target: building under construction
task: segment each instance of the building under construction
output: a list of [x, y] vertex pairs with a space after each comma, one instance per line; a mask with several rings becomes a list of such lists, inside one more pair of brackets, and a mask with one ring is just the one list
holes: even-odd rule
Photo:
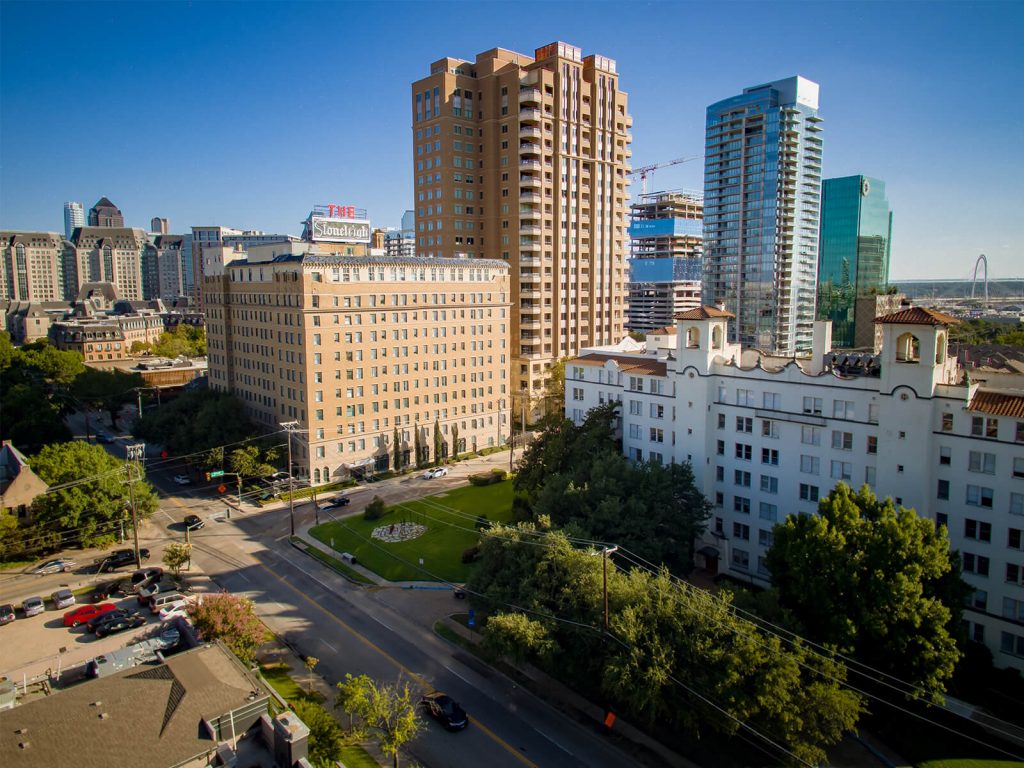
[[630, 277], [628, 289], [628, 330], [644, 333], [674, 325], [674, 315], [701, 305], [703, 198], [701, 193], [675, 190], [644, 194], [631, 207], [631, 221], [629, 231], [631, 240]]

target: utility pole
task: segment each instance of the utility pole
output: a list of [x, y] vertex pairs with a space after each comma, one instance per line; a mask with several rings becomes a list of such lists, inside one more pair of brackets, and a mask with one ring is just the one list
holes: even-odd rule
[[129, 464], [127, 464], [129, 476], [128, 480], [134, 537], [134, 548], [136, 567], [141, 569], [142, 565], [140, 553], [138, 527], [137, 510], [134, 492], [134, 483], [136, 478], [133, 475], [132, 468], [138, 469], [138, 462], [140, 457], [144, 456], [145, 444], [126, 445], [126, 454]]
[[289, 481], [289, 508], [290, 516], [291, 536], [295, 537], [294, 497], [294, 480], [292, 462], [292, 449], [291, 440], [293, 431], [298, 425], [298, 421], [282, 422], [280, 426], [287, 431], [288, 436], [287, 445], [287, 454]]
[[609, 609], [607, 579], [607, 571], [608, 555], [615, 552], [619, 549], [618, 545], [613, 547], [604, 547], [602, 554], [603, 566], [603, 593], [604, 615], [604, 631], [607, 635], [609, 628]]
[[510, 405], [509, 409], [510, 429], [510, 453], [509, 474], [511, 475], [513, 471], [514, 445], [514, 436], [515, 432], [514, 427], [514, 395], [510, 394]]

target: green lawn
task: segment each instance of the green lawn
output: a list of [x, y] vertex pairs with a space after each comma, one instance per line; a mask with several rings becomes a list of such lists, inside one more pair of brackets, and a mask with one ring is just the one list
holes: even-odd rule
[[289, 702], [304, 700], [322, 703], [322, 697], [316, 692], [311, 694], [291, 677], [289, 668], [283, 663], [260, 664], [260, 671], [266, 680], [282, 698]]
[[[507, 522], [511, 520], [512, 486], [511, 480], [487, 486], [465, 486], [446, 493], [391, 507], [381, 519], [368, 522], [360, 516], [349, 517], [341, 521], [326, 523], [311, 529], [311, 534], [330, 548], [333, 538], [333, 548], [337, 553], [348, 552], [356, 556], [358, 562], [390, 581], [433, 580], [431, 574], [446, 581], [461, 582], [466, 580], [472, 567], [460, 561], [463, 551], [475, 545], [480, 540], [472, 519], [481, 514], [493, 522]], [[408, 521], [426, 525], [427, 532], [414, 540], [390, 544], [371, 537], [373, 528]], [[417, 568], [420, 557], [427, 573]], [[445, 511], [438, 506], [457, 510], [458, 514]]]
[[379, 764], [368, 754], [364, 748], [358, 745], [342, 747], [341, 758], [346, 768], [380, 768]]

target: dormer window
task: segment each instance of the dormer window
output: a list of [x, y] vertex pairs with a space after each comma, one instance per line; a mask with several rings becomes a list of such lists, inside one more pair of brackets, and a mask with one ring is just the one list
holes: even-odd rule
[[911, 333], [907, 332], [899, 336], [896, 341], [896, 362], [920, 363], [920, 342], [918, 338]]
[[700, 342], [700, 330], [696, 327], [688, 327], [686, 331], [686, 348], [693, 349], [699, 348]]

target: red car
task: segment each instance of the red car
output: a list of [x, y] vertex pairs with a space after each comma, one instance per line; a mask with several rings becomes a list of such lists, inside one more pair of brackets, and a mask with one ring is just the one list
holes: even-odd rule
[[63, 621], [65, 627], [76, 627], [87, 622], [91, 619], [114, 610], [117, 607], [112, 603], [103, 603], [99, 604], [88, 604], [82, 605], [64, 614]]

